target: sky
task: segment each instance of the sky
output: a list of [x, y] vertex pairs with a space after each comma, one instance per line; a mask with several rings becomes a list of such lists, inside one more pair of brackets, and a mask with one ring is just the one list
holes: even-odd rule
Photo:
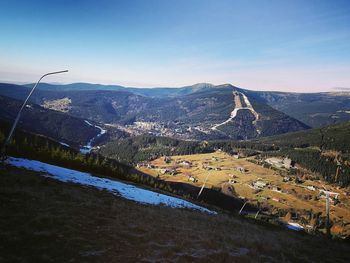
[[350, 0], [292, 0], [288, 1], [274, 0], [140, 0], [111, 1], [103, 0], [54, 0], [36, 1], [0, 0], [0, 81], [22, 83], [34, 82], [45, 72], [68, 69], [69, 73], [47, 77], [44, 81], [61, 83], [84, 82], [142, 87], [177, 87], [206, 82], [216, 84], [229, 83], [242, 88], [257, 90], [272, 90], [306, 92], [327, 91], [339, 88], [350, 88]]

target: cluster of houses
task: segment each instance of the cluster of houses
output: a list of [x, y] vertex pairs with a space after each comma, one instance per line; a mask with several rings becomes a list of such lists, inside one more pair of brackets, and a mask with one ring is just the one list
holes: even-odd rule
[[178, 173], [177, 172], [176, 168], [159, 168], [158, 170], [162, 175], [169, 174], [173, 176], [174, 176]]
[[273, 157], [265, 159], [265, 162], [277, 168], [284, 168], [289, 169], [293, 167], [295, 163], [289, 158], [288, 157], [282, 158]]
[[159, 167], [147, 162], [143, 162], [139, 163], [135, 166], [138, 168], [144, 167], [150, 169], [156, 169], [158, 170], [160, 174], [164, 175], [165, 174], [169, 174], [174, 176], [175, 175], [178, 173], [176, 169], [177, 168], [167, 168]]
[[242, 152], [235, 152], [231, 155], [236, 159], [238, 159], [247, 157], [246, 154], [245, 154]]
[[185, 168], [190, 168], [192, 167], [192, 163], [190, 161], [184, 160], [180, 160], [176, 162], [176, 164], [181, 166]]
[[260, 190], [263, 189], [269, 185], [269, 183], [267, 182], [265, 182], [260, 179], [258, 179], [258, 180], [252, 183], [252, 187], [256, 190]]
[[191, 175], [189, 175], [188, 178], [189, 181], [194, 183], [198, 182], [198, 179], [195, 177]]
[[247, 173], [249, 170], [247, 168], [240, 166], [239, 166], [235, 168], [236, 170], [242, 173]]
[[211, 170], [221, 171], [223, 169], [220, 167], [218, 167], [210, 165], [209, 166], [209, 162], [203, 162], [202, 165], [202, 169], [204, 169], [208, 171]]
[[[146, 167], [144, 168], [152, 169], [156, 169], [160, 172], [159, 173], [163, 175], [168, 174], [174, 176], [178, 174], [176, 167], [181, 166], [184, 168], [190, 168], [192, 167], [192, 163], [190, 161], [184, 160], [179, 160], [175, 163], [174, 167], [160, 167], [152, 164], [148, 162], [141, 162], [136, 165], [137, 168]], [[173, 162], [172, 158], [168, 156], [164, 156], [163, 160], [165, 164], [170, 164]]]
[[157, 167], [156, 166], [150, 163], [146, 162], [139, 162], [141, 163], [137, 163], [136, 167], [139, 168], [144, 167], [149, 169], [153, 169]]

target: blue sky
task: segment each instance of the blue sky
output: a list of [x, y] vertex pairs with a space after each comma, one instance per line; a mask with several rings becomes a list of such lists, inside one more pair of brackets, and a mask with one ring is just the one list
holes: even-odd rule
[[47, 78], [46, 82], [87, 82], [146, 87], [163, 86], [183, 86], [201, 82], [208, 82], [216, 84], [229, 83], [245, 88], [259, 90], [301, 91], [306, 92], [331, 90], [337, 87], [350, 87], [350, 1], [332, 0], [328, 1], [318, 0], [268, 1], [184, 0], [104, 1], [67, 1], [30, 1], [2, 0], [0, 4], [0, 80], [16, 82], [33, 82], [41, 74], [51, 70], [70, 69], [68, 74]]

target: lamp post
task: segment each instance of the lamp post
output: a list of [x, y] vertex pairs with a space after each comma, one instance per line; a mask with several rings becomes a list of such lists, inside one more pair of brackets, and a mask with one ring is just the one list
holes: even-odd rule
[[25, 100], [20, 109], [12, 126], [8, 136], [5, 141], [1, 149], [0, 155], [1, 159], [1, 161], [4, 161], [6, 158], [6, 148], [10, 141], [20, 118], [21, 114], [29, 99], [32, 94], [37, 86], [43, 78], [49, 75], [64, 73], [68, 72], [68, 70], [64, 70], [62, 71], [50, 72], [45, 74], [42, 76], [41, 77], [34, 86]]
[[198, 192], [197, 199], [198, 199], [202, 192], [208, 179], [209, 175], [209, 173], [208, 173], [202, 186], [199, 193]]

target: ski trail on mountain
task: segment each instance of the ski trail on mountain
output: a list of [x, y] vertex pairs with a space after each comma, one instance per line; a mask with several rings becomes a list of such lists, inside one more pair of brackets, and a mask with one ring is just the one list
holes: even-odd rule
[[[217, 130], [218, 132], [217, 128], [228, 123], [234, 119], [237, 115], [238, 111], [243, 109], [250, 110], [253, 115], [255, 116], [255, 120], [253, 122], [254, 126], [259, 118], [259, 115], [254, 109], [246, 95], [240, 92], [234, 91], [231, 93], [233, 94], [233, 98], [235, 103], [235, 107], [231, 113], [229, 118], [223, 122], [218, 124], [216, 124], [210, 129], [213, 130]], [[244, 102], [246, 105], [246, 107], [243, 107], [239, 95], [242, 95]], [[257, 129], [257, 131], [260, 135], [260, 130]]]

